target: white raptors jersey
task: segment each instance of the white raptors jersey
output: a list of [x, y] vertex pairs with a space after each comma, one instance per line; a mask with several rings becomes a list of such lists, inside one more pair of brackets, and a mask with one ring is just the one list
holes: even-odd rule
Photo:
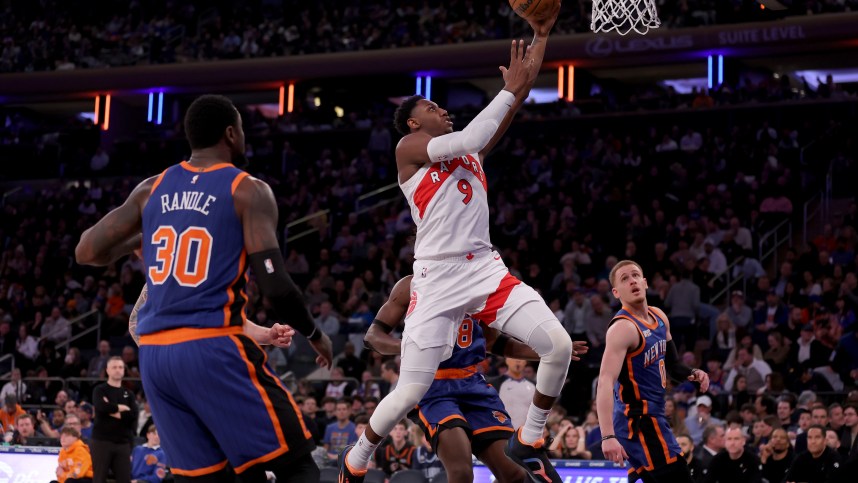
[[400, 186], [409, 203], [412, 215], [417, 227], [415, 258], [419, 260], [427, 257], [435, 259], [462, 255], [484, 249], [491, 249], [489, 230], [489, 212], [487, 200], [487, 184], [485, 174], [476, 154], [470, 154], [452, 160], [427, 164], [422, 167], [408, 180]]

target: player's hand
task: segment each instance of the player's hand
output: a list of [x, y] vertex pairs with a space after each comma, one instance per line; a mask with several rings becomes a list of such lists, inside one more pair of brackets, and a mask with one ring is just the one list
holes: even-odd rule
[[276, 323], [268, 330], [268, 337], [271, 345], [281, 348], [287, 348], [291, 346], [292, 340], [295, 333], [294, 329], [287, 325]]
[[611, 438], [606, 440], [602, 441], [602, 449], [605, 459], [618, 464], [623, 465], [628, 456], [624, 449], [616, 438]]
[[571, 359], [573, 361], [579, 361], [581, 360], [579, 356], [586, 354], [589, 350], [588, 343], [587, 341], [573, 341], [573, 349]]
[[333, 356], [332, 353], [332, 344], [330, 339], [326, 333], [322, 333], [321, 337], [315, 341], [309, 341], [309, 342], [318, 355], [315, 362], [321, 367], [326, 368], [331, 368]]
[[545, 17], [538, 19], [529, 19], [528, 22], [533, 29], [535, 34], [538, 36], [544, 37], [548, 36], [556, 21], [560, 12], [561, 2], [558, 1], [553, 11]]
[[535, 68], [535, 61], [530, 55], [530, 46], [525, 46], [523, 40], [513, 40], [511, 46], [509, 67], [500, 66], [505, 84], [504, 89], [512, 93], [518, 97], [524, 89], [528, 88], [532, 72]]
[[699, 369], [694, 369], [691, 375], [687, 377], [689, 381], [698, 382], [702, 393], [707, 393], [709, 386], [709, 377], [707, 373]]

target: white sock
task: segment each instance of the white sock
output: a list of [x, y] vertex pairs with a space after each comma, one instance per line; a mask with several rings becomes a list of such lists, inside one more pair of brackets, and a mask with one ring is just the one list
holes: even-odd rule
[[521, 430], [521, 440], [527, 444], [531, 444], [542, 438], [544, 429], [550, 410], [540, 408], [531, 403], [528, 412], [526, 421]]
[[368, 462], [378, 445], [370, 442], [364, 433], [359, 439], [356, 445], [350, 450], [346, 456], [348, 465], [355, 470], [366, 470]]

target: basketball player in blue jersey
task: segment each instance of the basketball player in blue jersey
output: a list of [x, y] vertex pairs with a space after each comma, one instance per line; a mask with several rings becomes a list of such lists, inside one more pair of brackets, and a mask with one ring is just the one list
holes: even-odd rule
[[[409, 417], [421, 427], [443, 464], [450, 482], [472, 483], [473, 479], [472, 454], [482, 461], [501, 483], [527, 481], [526, 471], [505, 454], [504, 448], [514, 431], [508, 414], [497, 392], [477, 370], [477, 366], [485, 360], [487, 351], [497, 355], [528, 360], [539, 361], [539, 355], [529, 347], [470, 317], [466, 317], [459, 326], [457, 340], [450, 358], [441, 363], [428, 390]], [[402, 341], [389, 335], [404, 318], [409, 307], [412, 276], [408, 275], [397, 282], [384, 306], [380, 310], [364, 338], [365, 346], [384, 355], [400, 355]], [[580, 360], [577, 356], [588, 352], [587, 342], [573, 342], [573, 360]]]
[[139, 336], [141, 377], [170, 467], [178, 482], [234, 483], [236, 473], [245, 482], [266, 482], [265, 471], [272, 471], [280, 482], [319, 481], [319, 471], [310, 455], [315, 445], [293, 398], [266, 364], [266, 355], [255, 340], [266, 338], [246, 335], [263, 329], [247, 322], [245, 314], [246, 295], [244, 291], [247, 265], [253, 269], [258, 285], [278, 316], [307, 337], [318, 354], [317, 363], [329, 367], [332, 359], [330, 339], [317, 329], [299, 291], [287, 274], [276, 236], [277, 206], [270, 186], [238, 169], [246, 163], [241, 116], [227, 97], [209, 95], [195, 99], [185, 115], [185, 130], [192, 150], [190, 159], [138, 184], [125, 202], [84, 233], [76, 249], [77, 263], [104, 266], [141, 247], [146, 269], [148, 299], [139, 310], [137, 332]]
[[621, 464], [627, 458], [631, 465], [629, 482], [639, 478], [645, 482], [692, 482], [686, 461], [664, 415], [665, 395], [668, 377], [676, 381], [694, 381], [699, 383], [701, 392], [706, 392], [709, 384], [708, 375], [702, 370], [690, 368], [679, 361], [676, 348], [671, 336], [668, 319], [660, 309], [648, 306], [646, 299], [647, 283], [640, 266], [631, 260], [623, 260], [616, 264], [609, 276], [613, 294], [620, 300], [623, 306], [609, 325], [597, 388], [597, 410], [602, 436], [602, 449], [606, 459]]

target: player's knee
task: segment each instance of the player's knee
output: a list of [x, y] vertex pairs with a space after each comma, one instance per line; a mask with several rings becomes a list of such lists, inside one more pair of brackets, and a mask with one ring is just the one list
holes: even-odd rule
[[428, 390], [429, 385], [416, 383], [404, 384], [401, 383], [386, 397], [381, 402], [395, 406], [396, 410], [395, 414], [405, 411], [416, 406]]
[[447, 473], [448, 481], [452, 483], [466, 482], [470, 483], [474, 481], [472, 462], [468, 461], [466, 462], [453, 462], [449, 465], [445, 465], [445, 469]]
[[554, 351], [551, 358], [559, 363], [564, 363], [568, 364], [571, 359], [573, 351], [573, 344], [570, 335], [562, 326], [558, 325], [559, 326], [551, 328], [548, 332], [549, 336], [553, 342], [554, 346]]
[[557, 364], [568, 364], [571, 358], [572, 352], [572, 342], [568, 333], [559, 322], [553, 321], [557, 323], [545, 322], [535, 329], [531, 337], [533, 349], [539, 354], [542, 363]]

